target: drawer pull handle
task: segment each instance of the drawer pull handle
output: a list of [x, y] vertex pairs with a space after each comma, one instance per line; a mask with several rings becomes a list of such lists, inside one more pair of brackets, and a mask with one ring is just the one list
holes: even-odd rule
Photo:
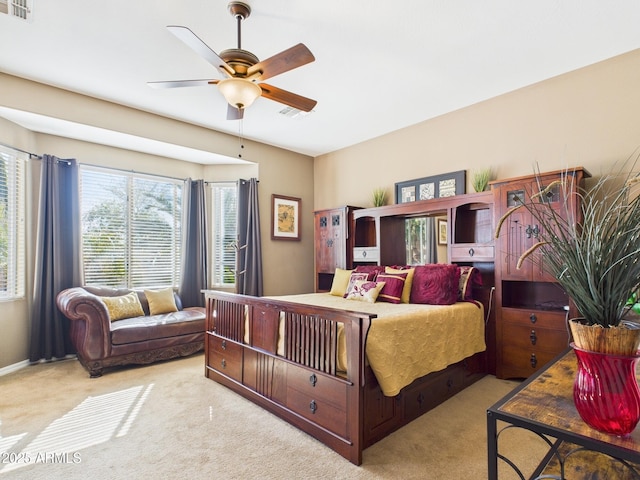
[[531, 323], [536, 323], [537, 321], [537, 316], [533, 313], [531, 313], [529, 318], [530, 318]]
[[309, 406], [311, 413], [315, 414], [315, 413], [317, 409], [317, 404], [314, 399], [313, 401], [312, 399]]
[[312, 386], [315, 387], [317, 382], [317, 376], [315, 374], [311, 374], [309, 378], [309, 381]]
[[535, 330], [531, 330], [530, 339], [532, 345], [536, 345], [537, 340], [537, 336], [536, 335]]
[[367, 251], [365, 250], [363, 251], [362, 252], [362, 257], [366, 257], [367, 255]]
[[532, 353], [530, 359], [530, 363], [532, 368], [536, 368], [537, 364], [537, 359], [535, 353]]
[[222, 340], [221, 344], [221, 348], [224, 350], [226, 350], [227, 345], [226, 344], [226, 340]]
[[468, 252], [470, 257], [473, 257], [475, 252], [474, 253], [474, 249], [472, 248], [470, 248]]
[[419, 393], [418, 398], [417, 396], [417, 401], [420, 406], [422, 406], [425, 400], [423, 393]]
[[222, 359], [221, 364], [222, 368], [225, 369], [226, 367], [226, 360], [224, 359]]

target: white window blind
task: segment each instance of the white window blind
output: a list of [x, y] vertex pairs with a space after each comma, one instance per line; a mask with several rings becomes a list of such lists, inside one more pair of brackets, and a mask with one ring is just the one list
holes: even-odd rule
[[0, 300], [8, 300], [24, 297], [25, 290], [25, 156], [21, 153], [8, 148], [0, 147]]
[[81, 195], [82, 247], [85, 284], [129, 288], [178, 287], [180, 275], [182, 181], [118, 171], [95, 167], [81, 166]]
[[31, 22], [33, 21], [33, 0], [0, 0], [0, 13], [8, 14], [10, 16]]
[[212, 283], [214, 287], [231, 287], [235, 285], [236, 271], [237, 229], [237, 206], [238, 188], [236, 183], [212, 183], [211, 187], [212, 191], [212, 217], [213, 254]]

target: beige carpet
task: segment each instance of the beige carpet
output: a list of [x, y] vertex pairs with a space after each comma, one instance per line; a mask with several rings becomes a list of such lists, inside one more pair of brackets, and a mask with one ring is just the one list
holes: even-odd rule
[[[141, 367], [111, 370], [99, 379], [91, 379], [76, 360], [31, 366], [0, 378], [0, 480], [17, 479], [262, 479], [484, 479], [487, 475], [486, 435], [486, 409], [517, 385], [488, 376], [440, 406], [366, 450], [362, 466], [355, 466], [312, 438], [221, 386], [204, 377], [203, 354], [187, 358]], [[540, 440], [525, 432], [511, 429], [502, 437], [501, 448], [520, 464], [533, 466], [541, 457], [544, 447]], [[501, 479], [518, 478], [501, 464]]]

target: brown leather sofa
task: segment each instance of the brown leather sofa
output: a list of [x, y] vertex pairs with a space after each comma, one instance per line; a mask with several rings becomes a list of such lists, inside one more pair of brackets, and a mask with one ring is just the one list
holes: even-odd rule
[[205, 330], [205, 309], [201, 307], [182, 308], [182, 303], [178, 295], [174, 293], [174, 297], [178, 311], [169, 313], [150, 315], [148, 302], [143, 292], [136, 292], [145, 315], [118, 320], [112, 322], [106, 305], [99, 297], [118, 297], [129, 293], [133, 290], [86, 286], [72, 288], [62, 291], [57, 297], [57, 305], [60, 310], [70, 321], [70, 335], [77, 352], [78, 359], [89, 372], [91, 378], [101, 376], [105, 367], [133, 364], [146, 364], [161, 360], [190, 355], [203, 349]]

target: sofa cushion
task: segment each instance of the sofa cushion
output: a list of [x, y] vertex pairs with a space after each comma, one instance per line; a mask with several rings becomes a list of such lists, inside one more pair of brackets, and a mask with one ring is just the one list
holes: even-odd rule
[[204, 308], [198, 307], [192, 307], [180, 311], [163, 314], [148, 316], [141, 316], [122, 320], [111, 324], [111, 340], [114, 345], [119, 345], [191, 334], [205, 332], [205, 313]]
[[174, 296], [173, 288], [166, 288], [159, 290], [144, 290], [144, 294], [147, 299], [149, 306], [150, 315], [169, 313], [178, 311]]
[[105, 303], [111, 322], [143, 315], [145, 315], [137, 294], [134, 291], [125, 295], [115, 296], [101, 297], [101, 300]]

